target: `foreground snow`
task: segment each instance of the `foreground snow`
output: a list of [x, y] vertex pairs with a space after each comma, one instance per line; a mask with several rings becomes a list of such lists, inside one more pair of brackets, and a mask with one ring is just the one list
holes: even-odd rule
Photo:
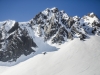
[[58, 51], [48, 52], [46, 53], [48, 54], [42, 55], [44, 54], [39, 54], [29, 59], [14, 66], [0, 66], [0, 75], [100, 75], [100, 37], [96, 36], [92, 36], [88, 39], [85, 40], [87, 41], [81, 41], [78, 39], [73, 39], [75, 40], [68, 42], [70, 43], [65, 43], [62, 45], [61, 45], [59, 50]]

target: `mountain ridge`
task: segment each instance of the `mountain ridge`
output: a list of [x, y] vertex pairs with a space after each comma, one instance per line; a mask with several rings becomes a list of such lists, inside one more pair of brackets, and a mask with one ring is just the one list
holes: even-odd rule
[[84, 41], [84, 39], [88, 37], [88, 35], [100, 35], [100, 21], [94, 13], [89, 13], [89, 14], [84, 16], [81, 18], [77, 16], [71, 17], [67, 15], [64, 11], [59, 11], [58, 8], [54, 7], [55, 8], [48, 8], [38, 14], [32, 19], [26, 22], [18, 22], [10, 20], [5, 21], [1, 22], [0, 23], [0, 61], [7, 62], [7, 61], [12, 62], [17, 60], [22, 54], [26, 56], [32, 53], [34, 53], [36, 52], [38, 47], [37, 42], [33, 39], [38, 37], [44, 40], [45, 43], [46, 41], [48, 45], [50, 41], [51, 44], [61, 44], [65, 42], [69, 39], [73, 40], [75, 38], [79, 38]]

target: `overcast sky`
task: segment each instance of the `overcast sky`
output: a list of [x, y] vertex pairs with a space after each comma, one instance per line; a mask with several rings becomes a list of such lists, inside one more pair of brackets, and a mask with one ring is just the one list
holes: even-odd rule
[[9, 19], [19, 21], [27, 21], [33, 18], [35, 15], [44, 10], [47, 8], [57, 7], [60, 10], [65, 10], [66, 13], [70, 16], [74, 16], [76, 15], [81, 17], [89, 13], [94, 12], [100, 19], [100, 0], [0, 0], [0, 21], [8, 20]]

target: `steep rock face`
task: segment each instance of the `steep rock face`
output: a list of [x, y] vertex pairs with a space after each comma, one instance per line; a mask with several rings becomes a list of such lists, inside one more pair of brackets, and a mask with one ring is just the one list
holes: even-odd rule
[[52, 43], [60, 43], [60, 44], [64, 42], [68, 39], [74, 40], [73, 39], [76, 37], [81, 39], [79, 40], [82, 40], [86, 38], [87, 34], [95, 34], [99, 35], [100, 31], [100, 22], [96, 15], [93, 13], [91, 13], [81, 18], [77, 16], [71, 17], [70, 17], [63, 11], [59, 11], [58, 8], [55, 7], [50, 9], [48, 8], [45, 10], [36, 15], [30, 22], [30, 23], [35, 31], [36, 34], [37, 32], [37, 36], [45, 38], [44, 39], [44, 41], [51, 40]]
[[84, 16], [81, 18], [77, 16], [71, 17], [66, 14], [64, 10], [61, 11], [57, 8], [55, 7], [50, 9], [48, 8], [36, 15], [34, 18], [27, 22], [18, 22], [10, 20], [6, 21], [0, 22], [0, 61], [7, 62], [5, 61], [13, 62], [11, 61], [16, 61], [21, 55], [25, 55], [26, 56], [32, 53], [33, 51], [33, 54], [36, 50], [35, 49], [39, 46], [35, 43], [38, 43], [33, 41], [36, 41], [33, 39], [38, 37], [42, 39], [49, 44], [48, 41], [49, 41], [53, 44], [61, 44], [65, 42], [69, 39], [73, 40], [75, 38], [80, 38], [80, 40], [84, 40], [87, 36], [88, 35], [92, 34], [95, 35], [100, 35], [100, 21], [94, 13], [89, 13], [89, 14]]
[[[0, 40], [1, 41], [0, 44], [0, 61], [6, 62], [7, 61], [11, 61], [9, 62], [13, 61], [17, 61], [15, 60], [21, 56], [21, 55], [25, 55], [26, 56], [32, 53], [32, 52], [36, 52], [35, 51], [33, 48], [33, 47], [37, 47], [37, 46], [29, 34], [26, 28], [25, 27], [21, 28], [21, 26], [18, 22], [14, 22], [11, 28], [8, 29], [8, 31], [4, 28], [2, 28], [2, 30], [6, 31], [3, 33], [3, 31], [2, 31], [0, 35], [1, 35]], [[4, 26], [6, 27], [6, 25], [9, 26], [9, 24], [5, 24]], [[31, 30], [31, 27], [30, 28]], [[4, 35], [5, 34], [7, 35]]]

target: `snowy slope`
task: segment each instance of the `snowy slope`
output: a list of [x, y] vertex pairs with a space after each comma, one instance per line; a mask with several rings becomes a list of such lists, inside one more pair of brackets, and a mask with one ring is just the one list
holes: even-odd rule
[[54, 52], [49, 52], [45, 55], [41, 54], [39, 54], [23, 62], [21, 62], [21, 63], [14, 66], [6, 67], [8, 66], [0, 66], [0, 75], [100, 75], [100, 37], [96, 36], [90, 36], [91, 39], [86, 39], [86, 41], [80, 41], [79, 39], [75, 39], [72, 41], [68, 43], [65, 43], [61, 45], [59, 50]]
[[81, 18], [77, 16], [71, 17], [66, 13], [62, 10], [61, 11], [57, 8], [56, 7], [52, 8], [48, 8], [38, 14], [32, 19], [26, 22], [17, 22], [13, 20], [8, 20], [1, 22], [0, 23], [0, 75], [100, 75], [100, 27], [100, 21], [96, 15], [93, 12], [86, 15]]

